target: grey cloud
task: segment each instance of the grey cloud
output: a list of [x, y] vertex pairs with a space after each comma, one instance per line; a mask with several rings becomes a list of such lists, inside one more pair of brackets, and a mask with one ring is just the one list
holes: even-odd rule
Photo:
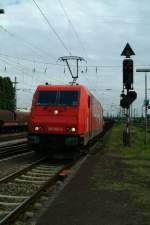
[[5, 7], [5, 6], [14, 5], [23, 4], [21, 3], [25, 2], [25, 0], [0, 0], [0, 6]]
[[[57, 0], [36, 0], [53, 26], [67, 46], [74, 55], [84, 56], [88, 62], [87, 65], [99, 66], [97, 75], [95, 67], [89, 68], [87, 74], [81, 72], [79, 81], [87, 86], [91, 89], [97, 90], [93, 93], [101, 100], [107, 109], [112, 102], [119, 105], [119, 99], [122, 86], [122, 63], [123, 57], [119, 56], [128, 41], [136, 54], [134, 57], [135, 65], [149, 65], [149, 57], [150, 47], [149, 43], [150, 31], [149, 26], [150, 4], [148, 0], [143, 0], [143, 3], [135, 0], [118, 0], [114, 1], [110, 0], [81, 0], [61, 0], [64, 6], [86, 51], [87, 55], [84, 54], [83, 49], [67, 20]], [[51, 83], [67, 83], [72, 79], [66, 67], [66, 72], [64, 75], [64, 65], [56, 66], [48, 65], [48, 69], [46, 74], [42, 73], [46, 64], [34, 63], [34, 61], [52, 62], [55, 63], [59, 57], [67, 54], [67, 53], [50, 28], [46, 23], [32, 1], [24, 0], [0, 0], [0, 7], [8, 8], [5, 16], [1, 16], [0, 24], [13, 33], [21, 38], [21, 40], [12, 37], [0, 29], [0, 38], [1, 44], [0, 49], [0, 53], [11, 55], [18, 59], [7, 59], [8, 63], [1, 61], [0, 74], [9, 75], [14, 79], [15, 74], [18, 78], [19, 82], [18, 88], [30, 85], [34, 88], [40, 83], [47, 81]], [[144, 78], [135, 73], [135, 90], [139, 91], [139, 96], [134, 106], [142, 104], [142, 92], [144, 85]], [[22, 93], [22, 97], [25, 101], [21, 100], [18, 96], [18, 103], [21, 107], [23, 101], [30, 106], [32, 95], [31, 93]], [[112, 88], [112, 92], [102, 94], [98, 90], [108, 88]], [[33, 62], [21, 61], [21, 57], [33, 60]], [[7, 73], [3, 73], [5, 65], [7, 66]], [[110, 68], [111, 65], [118, 66], [118, 68]], [[36, 72], [32, 73], [35, 66]], [[5, 59], [0, 56], [0, 60]], [[29, 43], [25, 45], [24, 41]]]

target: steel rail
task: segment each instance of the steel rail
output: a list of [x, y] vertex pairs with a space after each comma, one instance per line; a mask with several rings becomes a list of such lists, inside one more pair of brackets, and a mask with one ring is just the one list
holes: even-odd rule
[[17, 154], [25, 152], [23, 151], [28, 151], [28, 147], [26, 142], [22, 143], [21, 143], [9, 146], [0, 146], [0, 159], [4, 158], [8, 156], [11, 156]]
[[23, 146], [27, 146], [27, 143], [25, 142], [21, 142], [23, 143], [18, 143], [11, 145], [4, 146], [0, 146], [0, 152], [2, 152], [8, 149], [8, 150], [14, 148], [19, 148]]
[[23, 174], [24, 173], [25, 173], [29, 170], [33, 168], [35, 166], [43, 162], [48, 158], [44, 157], [43, 158], [39, 160], [24, 168], [20, 170], [9, 175], [5, 177], [0, 179], [0, 184], [5, 183], [12, 180], [13, 179]]
[[[9, 225], [15, 222], [21, 215], [23, 213], [28, 209], [28, 207], [32, 205], [37, 200], [39, 200], [39, 198], [42, 194], [45, 191], [53, 185], [56, 184], [57, 181], [61, 179], [62, 181], [62, 177], [60, 175], [61, 172], [65, 170], [68, 170], [76, 164], [81, 158], [76, 159], [78, 160], [73, 160], [72, 162], [67, 164], [60, 169], [51, 177], [47, 180], [46, 179], [42, 185], [41, 183], [41, 185], [37, 191], [30, 195], [32, 196], [28, 197], [15, 208], [10, 212], [0, 221], [0, 225]], [[104, 134], [108, 128], [102, 133]], [[8, 180], [5, 181], [9, 181], [9, 177]], [[28, 169], [27, 170], [28, 172]], [[15, 175], [14, 176], [15, 178]]]
[[13, 140], [17, 138], [18, 139], [27, 137], [27, 132], [18, 132], [20, 133], [16, 133], [2, 134], [0, 132], [0, 141], [8, 141]]
[[13, 223], [22, 213], [38, 199], [39, 199], [39, 196], [48, 188], [56, 183], [56, 181], [60, 180], [60, 176], [59, 175], [63, 170], [67, 170], [71, 168], [77, 161], [76, 160], [66, 165], [62, 168], [52, 177], [41, 186], [36, 192], [26, 199], [18, 206], [6, 216], [0, 221], [0, 225], [9, 225]]

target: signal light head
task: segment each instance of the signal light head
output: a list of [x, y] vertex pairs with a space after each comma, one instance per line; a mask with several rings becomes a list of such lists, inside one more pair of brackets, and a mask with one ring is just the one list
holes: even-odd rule
[[124, 86], [128, 89], [131, 89], [131, 85], [133, 84], [133, 60], [131, 59], [124, 59], [123, 62], [123, 82]]
[[132, 104], [132, 103], [137, 97], [137, 93], [134, 91], [130, 91], [125, 95], [124, 93], [122, 97], [121, 95], [122, 99], [120, 101], [120, 106], [123, 108], [129, 108], [130, 104]]

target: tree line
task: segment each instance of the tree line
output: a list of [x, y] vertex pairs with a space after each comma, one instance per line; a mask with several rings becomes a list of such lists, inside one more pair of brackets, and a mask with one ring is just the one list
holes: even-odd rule
[[1, 77], [0, 75], [0, 109], [7, 110], [9, 110], [13, 111], [15, 107], [15, 92], [12, 81], [11, 81], [9, 77]]

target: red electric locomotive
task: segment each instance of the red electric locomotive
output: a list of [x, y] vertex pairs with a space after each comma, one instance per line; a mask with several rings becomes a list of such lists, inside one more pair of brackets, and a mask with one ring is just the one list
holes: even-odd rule
[[87, 145], [87, 143], [97, 135], [101, 133], [103, 129], [103, 109], [101, 105], [98, 101], [84, 86], [80, 85], [41, 85], [38, 86], [33, 98], [30, 121], [29, 124], [29, 132], [28, 141], [30, 146], [36, 150], [40, 148], [38, 147], [50, 146], [50, 147], [58, 145], [63, 146], [74, 146]]

